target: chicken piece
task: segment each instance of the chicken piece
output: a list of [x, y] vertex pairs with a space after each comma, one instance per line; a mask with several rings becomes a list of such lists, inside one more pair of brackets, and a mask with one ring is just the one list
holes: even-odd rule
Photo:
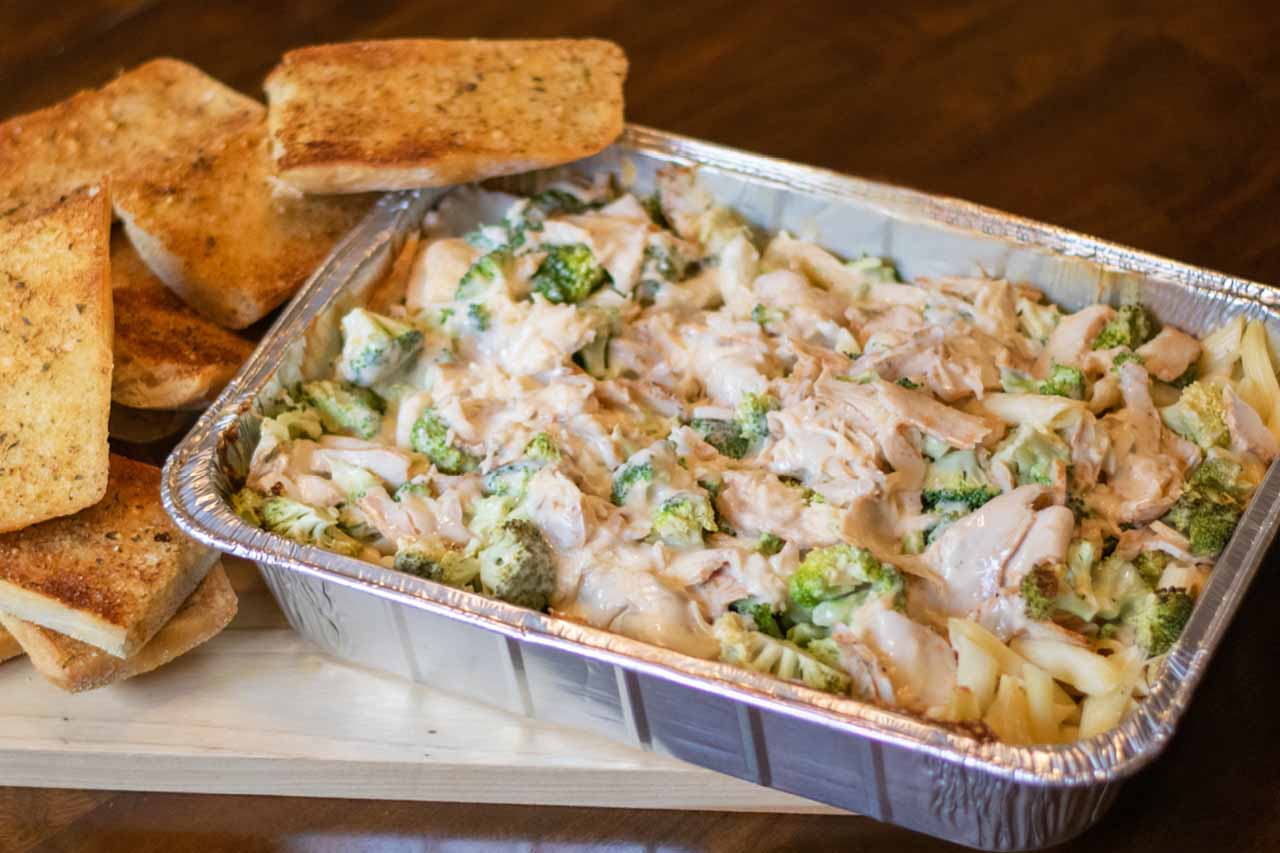
[[738, 535], [755, 537], [767, 532], [805, 549], [832, 544], [840, 541], [838, 512], [831, 503], [807, 504], [802, 490], [785, 484], [774, 475], [760, 470], [730, 470], [723, 473], [723, 487], [717, 500], [717, 507]]
[[896, 706], [896, 693], [894, 685], [875, 652], [862, 643], [855, 632], [846, 625], [837, 624], [833, 630], [832, 637], [839, 651], [840, 667], [852, 677], [852, 693], [855, 697], [889, 707]]
[[1003, 585], [1006, 568], [1036, 520], [1035, 504], [1046, 499], [1049, 493], [1045, 487], [1030, 484], [999, 496], [947, 527], [922, 555], [924, 561], [943, 581], [942, 589], [932, 591], [931, 609], [950, 616], [966, 616], [974, 611], [985, 601], [995, 596]]
[[1159, 333], [1135, 351], [1142, 358], [1149, 374], [1165, 382], [1171, 382], [1181, 376], [1194, 364], [1198, 362], [1202, 350], [1200, 342], [1190, 335], [1170, 326], [1165, 326]]
[[1257, 456], [1263, 463], [1268, 464], [1280, 454], [1280, 445], [1275, 436], [1266, 426], [1258, 413], [1228, 385], [1224, 385], [1223, 391], [1227, 422], [1231, 438], [1231, 447], [1238, 452], [1248, 452]]
[[1080, 366], [1084, 358], [1091, 350], [1092, 343], [1100, 331], [1115, 315], [1115, 309], [1106, 305], [1094, 305], [1063, 317], [1053, 331], [1036, 365], [1036, 376], [1045, 376], [1054, 363], [1076, 366]]
[[552, 467], [543, 467], [527, 483], [524, 496], [517, 509], [517, 514], [530, 520], [539, 527], [553, 546], [562, 551], [578, 548], [584, 544], [590, 531], [588, 527], [591, 516], [587, 508], [588, 497], [564, 474]]
[[878, 381], [871, 384], [881, 405], [890, 417], [913, 427], [958, 449], [971, 449], [985, 443], [996, 435], [997, 431], [985, 420], [946, 406], [926, 394], [905, 388], [893, 383]]
[[409, 470], [413, 463], [413, 456], [407, 452], [378, 443], [351, 437], [324, 434], [317, 442], [319, 448], [315, 455], [320, 464], [319, 473], [328, 473], [330, 461], [335, 460], [367, 470], [396, 489], [409, 478]]
[[[894, 705], [917, 712], [945, 703], [955, 685], [956, 673], [955, 653], [945, 638], [878, 600], [860, 608], [855, 613], [849, 630], [853, 637], [875, 655], [893, 688]], [[844, 645], [838, 638], [837, 644]]]
[[479, 251], [460, 238], [447, 238], [433, 241], [419, 255], [411, 270], [406, 291], [406, 306], [410, 312], [418, 312], [429, 306], [451, 302], [454, 298], [461, 278], [480, 255]]
[[526, 304], [523, 309], [504, 312], [494, 325], [494, 331], [503, 344], [498, 359], [505, 370], [518, 376], [531, 376], [544, 373], [563, 365], [569, 357], [594, 339], [598, 332], [595, 318], [589, 313], [568, 304], [553, 304], [539, 299]]
[[702, 615], [698, 604], [688, 596], [666, 586], [652, 573], [605, 560], [582, 572], [580, 583], [572, 600], [555, 602], [556, 614], [580, 620], [599, 628], [696, 657], [712, 659], [718, 656], [719, 644]]
[[1017, 589], [1026, 574], [1039, 565], [1064, 562], [1075, 526], [1073, 511], [1064, 506], [1049, 506], [1035, 513], [1034, 521], [1004, 569], [1002, 584], [1006, 589]]
[[879, 448], [872, 436], [857, 429], [855, 425], [814, 400], [767, 415], [772, 438], [756, 459], [762, 467], [780, 476], [797, 476], [808, 486], [820, 491], [828, 500], [842, 504], [879, 490], [884, 478], [877, 463]]
[[544, 245], [581, 243], [590, 247], [597, 262], [609, 272], [613, 288], [624, 294], [630, 294], [638, 280], [644, 259], [644, 254], [650, 233], [658, 229], [633, 195], [625, 194], [594, 213], [567, 216], [549, 220], [545, 224], [541, 238]]

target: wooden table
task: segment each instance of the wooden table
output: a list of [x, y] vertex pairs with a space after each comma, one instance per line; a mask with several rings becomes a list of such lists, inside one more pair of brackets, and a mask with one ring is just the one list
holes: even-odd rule
[[[493, 0], [399, 4], [388, 0], [292, 2], [121, 0], [63, 3], [10, 0], [0, 6], [0, 117], [46, 104], [143, 60], [163, 54], [184, 58], [251, 94], [283, 49], [349, 37], [598, 35], [618, 40], [631, 56], [627, 114], [632, 120], [764, 153], [959, 196], [1260, 281], [1280, 282], [1280, 14], [1268, 2], [1017, 2], [1013, 0], [783, 4], [735, 2], [510, 4]], [[0, 850], [212, 851], [389, 849], [585, 849], [724, 850], [943, 849], [946, 845], [858, 818], [691, 813], [0, 789]], [[1280, 850], [1280, 691], [1271, 671], [1280, 631], [1271, 603], [1280, 600], [1280, 576], [1268, 565], [1256, 583], [1179, 734], [1162, 760], [1127, 786], [1105, 822], [1069, 850]]]

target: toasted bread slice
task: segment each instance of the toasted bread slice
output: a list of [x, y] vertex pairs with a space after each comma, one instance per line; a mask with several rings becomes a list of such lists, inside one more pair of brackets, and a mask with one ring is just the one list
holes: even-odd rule
[[0, 613], [0, 621], [18, 641], [38, 672], [58, 687], [71, 692], [94, 689], [152, 671], [172, 661], [217, 635], [232, 621], [237, 611], [237, 597], [222, 566], [217, 564], [164, 627], [135, 655], [126, 659], [115, 658], [99, 649], [37, 625]]
[[174, 410], [201, 406], [210, 402], [233, 375], [252, 351], [252, 343], [218, 326], [195, 312], [153, 275], [121, 232], [111, 238], [111, 275], [115, 320], [115, 335], [112, 401], [132, 408]]
[[113, 454], [110, 458], [110, 479], [105, 496], [98, 504], [79, 513], [0, 536], [0, 611], [93, 645], [117, 657], [126, 658], [140, 650], [168, 620], [201, 581], [216, 558], [216, 553], [182, 535], [169, 519], [160, 503], [160, 469]]
[[81, 92], [62, 103], [0, 123], [0, 213], [27, 205], [37, 208], [79, 186], [99, 181], [109, 173], [117, 184], [132, 175], [146, 175], [153, 159], [169, 153], [193, 149], [211, 139], [259, 121], [265, 112], [261, 104], [225, 86], [189, 64], [170, 59], [157, 59], [134, 68], [100, 89]]
[[515, 41], [443, 40], [388, 40], [314, 46], [288, 52], [265, 81], [274, 161], [280, 178], [305, 192], [326, 193], [449, 185], [560, 164], [594, 154], [609, 145], [623, 129], [623, 83], [628, 68], [625, 54], [609, 41], [564, 39]]
[[0, 624], [0, 663], [19, 656], [23, 654], [22, 648], [15, 638]]
[[78, 192], [44, 211], [26, 210], [0, 219], [0, 532], [18, 529], [44, 520], [72, 513], [98, 502], [107, 487], [108, 461], [107, 431], [112, 365], [112, 309], [109, 278], [109, 203], [106, 185], [98, 184]]
[[208, 141], [200, 150], [174, 155], [155, 165], [147, 177], [119, 185], [113, 201], [132, 244], [149, 267], [188, 304], [218, 324], [238, 330], [254, 323], [291, 296], [342, 236], [364, 216], [374, 197], [309, 198], [292, 191], [276, 193], [268, 156], [265, 123], [259, 122], [246, 131]]

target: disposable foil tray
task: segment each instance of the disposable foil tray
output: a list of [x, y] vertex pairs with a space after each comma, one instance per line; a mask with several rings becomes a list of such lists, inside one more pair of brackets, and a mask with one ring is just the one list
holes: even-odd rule
[[[226, 497], [244, 475], [258, 432], [262, 404], [291, 383], [323, 374], [339, 345], [338, 318], [375, 283], [441, 192], [426, 190], [386, 195], [365, 221], [343, 240], [283, 314], [243, 369], [169, 458], [163, 481], [164, 504], [182, 530], [213, 547], [256, 561], [293, 627], [330, 654], [476, 698], [519, 714], [589, 730], [741, 778], [974, 847], [995, 850], [1033, 849], [1062, 841], [1092, 826], [1111, 804], [1122, 781], [1154, 758], [1168, 742], [1276, 532], [1280, 475], [1270, 470], [1200, 598], [1192, 618], [1141, 709], [1115, 730], [1069, 745], [1022, 747], [976, 740], [951, 728], [672, 651], [282, 539], [246, 524], [230, 510]], [[609, 171], [647, 192], [657, 169], [672, 163], [698, 166], [703, 185], [762, 229], [802, 234], [848, 257], [864, 252], [891, 257], [906, 277], [979, 273], [1032, 283], [1068, 310], [1138, 294], [1160, 319], [1200, 335], [1236, 314], [1264, 320], [1272, 337], [1280, 327], [1276, 290], [964, 202], [845, 176], [632, 126], [615, 146], [566, 170], [588, 176]], [[565, 175], [563, 168], [503, 181], [507, 189], [531, 191]]]

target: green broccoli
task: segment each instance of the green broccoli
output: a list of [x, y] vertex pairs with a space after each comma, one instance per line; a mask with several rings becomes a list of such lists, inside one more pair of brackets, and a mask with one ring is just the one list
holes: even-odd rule
[[846, 267], [872, 280], [883, 282], [901, 282], [898, 271], [892, 261], [886, 258], [862, 253], [858, 258], [845, 262]]
[[432, 548], [420, 543], [407, 543], [396, 551], [393, 566], [396, 570], [461, 589], [475, 590], [480, 571], [480, 564], [476, 558], [468, 556], [462, 551], [445, 548]]
[[1150, 593], [1134, 606], [1125, 618], [1125, 623], [1135, 628], [1137, 642], [1150, 658], [1167, 653], [1178, 639], [1190, 618], [1194, 607], [1194, 600], [1186, 590], [1163, 588]]
[[915, 381], [908, 377], [902, 377], [897, 380], [896, 384], [909, 390], [918, 390], [922, 387], [921, 383]]
[[542, 463], [532, 460], [519, 460], [498, 467], [485, 474], [483, 481], [485, 493], [489, 495], [509, 496], [518, 500], [523, 496], [528, 483], [535, 473], [542, 467]]
[[653, 531], [662, 542], [673, 547], [692, 547], [703, 544], [704, 532], [716, 532], [718, 529], [710, 502], [704, 494], [680, 493], [667, 498], [655, 510], [652, 517]]
[[1049, 375], [1040, 382], [1039, 394], [1065, 397], [1076, 400], [1080, 400], [1084, 398], [1086, 390], [1084, 373], [1078, 368], [1071, 366], [1054, 363], [1050, 369]]
[[335, 369], [339, 377], [361, 387], [368, 387], [384, 380], [398, 370], [421, 349], [424, 338], [423, 333], [407, 323], [357, 307], [341, 319], [342, 349]]
[[782, 639], [782, 633], [771, 605], [767, 602], [754, 597], [735, 600], [730, 606], [733, 611], [751, 618], [756, 630], [777, 638]]
[[246, 486], [242, 488], [232, 495], [230, 501], [233, 511], [245, 521], [257, 527], [261, 527], [263, 523], [261, 512], [261, 508], [266, 496], [259, 492]]
[[370, 523], [368, 519], [357, 507], [349, 503], [343, 503], [337, 507], [338, 526], [345, 533], [362, 542], [373, 542], [381, 538], [382, 534]]
[[611, 499], [614, 504], [620, 506], [625, 504], [634, 486], [639, 483], [650, 484], [654, 478], [654, 470], [651, 462], [645, 461], [636, 463], [625, 464], [617, 470], [614, 475], [611, 492]]
[[1243, 511], [1241, 504], [1233, 496], [1214, 489], [1189, 486], [1183, 493], [1162, 520], [1189, 538], [1191, 553], [1204, 556], [1214, 556], [1221, 552], [1228, 542]]
[[495, 281], [504, 274], [505, 267], [513, 260], [510, 251], [503, 247], [489, 252], [479, 258], [469, 267], [460, 280], [454, 298], [458, 300], [470, 300], [478, 297]]
[[449, 426], [434, 410], [426, 408], [412, 426], [410, 434], [410, 447], [416, 452], [425, 454], [441, 473], [452, 475], [462, 474], [474, 470], [480, 462], [478, 457], [458, 447], [449, 441]]
[[[719, 508], [718, 499], [724, 487], [723, 482], [707, 479], [699, 479], [698, 484], [706, 491], [714, 513], [714, 521], [719, 532], [729, 536], [737, 536], [736, 531], [723, 516]], [[762, 534], [757, 550], [768, 555], [772, 555], [764, 549], [771, 546], [766, 542], [766, 538], [773, 535], [768, 533]], [[779, 551], [782, 546], [780, 538], [778, 544]]]
[[606, 310], [593, 307], [585, 307], [593, 316], [594, 335], [591, 341], [576, 352], [573, 357], [574, 361], [589, 375], [598, 380], [608, 379], [609, 375], [609, 347], [619, 322], [617, 310]]
[[601, 207], [603, 202], [587, 201], [568, 191], [553, 188], [545, 190], [512, 206], [504, 217], [507, 236], [507, 245], [513, 249], [525, 244], [527, 231], [541, 231], [547, 218], [559, 214], [576, 214]]
[[922, 502], [925, 510], [973, 511], [1001, 493], [983, 470], [974, 450], [952, 450], [928, 464], [922, 496]]
[[398, 502], [408, 497], [413, 496], [432, 497], [430, 485], [425, 477], [416, 477], [405, 482], [395, 490], [392, 496], [394, 500]]
[[1060, 575], [1066, 572], [1066, 566], [1058, 567], [1047, 565], [1041, 565], [1026, 573], [1020, 585], [1020, 592], [1027, 616], [1035, 620], [1041, 621], [1049, 619], [1056, 608], [1056, 601], [1060, 593]]
[[490, 314], [487, 307], [482, 303], [477, 302], [468, 304], [467, 314], [469, 322], [475, 331], [482, 332], [487, 331], [490, 325]]
[[896, 604], [902, 601], [904, 594], [904, 582], [900, 573], [892, 566], [883, 564], [865, 549], [850, 544], [838, 544], [810, 550], [789, 579], [788, 588], [791, 601], [802, 608], [813, 609], [823, 602], [859, 593], [863, 598], [892, 596]]
[[793, 623], [786, 631], [785, 639], [803, 648], [807, 648], [811, 642], [823, 639], [830, 635], [830, 630], [804, 621]]
[[363, 547], [360, 542], [351, 537], [340, 529], [336, 512], [332, 509], [315, 507], [280, 496], [265, 498], [259, 509], [263, 529], [286, 537], [301, 544], [314, 545], [336, 553], [348, 556], [357, 555]]
[[478, 554], [480, 564], [479, 577], [486, 593], [512, 604], [545, 611], [556, 588], [556, 567], [554, 554], [539, 528], [531, 522], [523, 519], [510, 519], [499, 525], [487, 538], [486, 543]]
[[315, 440], [319, 439], [323, 433], [324, 427], [319, 415], [313, 408], [309, 407], [290, 408], [262, 421], [260, 428], [263, 434], [274, 431], [279, 442], [283, 442], [300, 438]]
[[381, 427], [385, 404], [381, 397], [369, 389], [350, 383], [331, 380], [315, 380], [301, 385], [301, 396], [317, 411], [326, 432], [350, 435], [363, 439], [370, 439], [377, 435]]
[[848, 694], [852, 685], [849, 676], [834, 666], [817, 658], [795, 644], [758, 631], [750, 631], [739, 613], [728, 612], [715, 621], [713, 630], [720, 643], [720, 659], [725, 662], [783, 679], [802, 683], [814, 689], [836, 694]]
[[1181, 389], [1185, 388], [1199, 379], [1199, 362], [1193, 362], [1184, 372], [1170, 382], [1175, 387]]
[[[640, 275], [642, 279], [652, 281], [659, 285], [664, 282], [675, 283], [682, 281], [688, 274], [693, 264], [672, 246], [666, 242], [651, 242], [644, 249], [642, 270]], [[655, 235], [655, 239], [662, 239], [662, 235]]]
[[533, 290], [541, 294], [551, 303], [576, 303], [581, 302], [602, 286], [612, 281], [608, 271], [597, 262], [590, 248], [583, 244], [568, 244], [547, 247], [547, 255], [535, 272], [531, 280]]
[[1106, 349], [1121, 346], [1134, 350], [1152, 338], [1156, 332], [1154, 320], [1143, 306], [1136, 304], [1126, 304], [1117, 309], [1116, 315], [1108, 322], [1094, 339], [1091, 345], [1093, 350]]
[[344, 492], [349, 501], [357, 501], [364, 497], [370, 490], [382, 488], [382, 481], [370, 472], [364, 468], [335, 459], [330, 462], [331, 478], [334, 484]]
[[736, 409], [735, 419], [739, 426], [740, 433], [751, 442], [768, 437], [770, 433], [767, 420], [767, 413], [778, 409], [779, 405], [776, 399], [767, 395], [748, 393], [743, 396]]
[[785, 541], [771, 532], [764, 532], [760, 534], [757, 546], [757, 551], [766, 556], [771, 556], [775, 555], [781, 551], [785, 545]]
[[1053, 485], [1058, 468], [1065, 469], [1070, 459], [1070, 449], [1061, 438], [1051, 431], [1038, 429], [1030, 424], [1021, 424], [1013, 434], [1004, 440], [993, 455], [992, 463], [1002, 463], [1015, 470], [1018, 486], [1030, 484]]
[[1129, 350], [1126, 350], [1116, 354], [1112, 361], [1111, 369], [1118, 373], [1120, 368], [1125, 364], [1132, 363], [1140, 366], [1145, 364], [1145, 359], [1137, 353]]
[[1133, 563], [1113, 555], [1108, 557], [1095, 566], [1092, 573], [1092, 589], [1097, 605], [1096, 617], [1106, 620], [1119, 619], [1138, 602], [1153, 590]]
[[1092, 621], [1098, 613], [1098, 606], [1093, 590], [1093, 569], [1097, 555], [1097, 547], [1087, 538], [1072, 541], [1068, 547], [1065, 571], [1061, 578], [1060, 590], [1054, 609], [1071, 614], [1084, 621]]
[[1178, 401], [1160, 410], [1162, 420], [1170, 430], [1206, 449], [1212, 447], [1229, 445], [1230, 437], [1225, 405], [1221, 391], [1212, 385], [1200, 382], [1193, 382], [1181, 391]]
[[1140, 553], [1134, 558], [1133, 563], [1139, 575], [1147, 586], [1153, 588], [1157, 587], [1164, 570], [1170, 561], [1170, 556], [1166, 552], [1157, 550], [1148, 550]]
[[539, 432], [529, 441], [524, 450], [524, 454], [529, 458], [539, 461], [552, 463], [560, 461], [561, 453], [553, 438], [547, 432]]
[[752, 310], [751, 315], [752, 321], [764, 328], [781, 322], [785, 319], [786, 315], [785, 311], [762, 304], [756, 304]]
[[742, 434], [737, 421], [707, 418], [693, 418], [688, 425], [720, 453], [734, 459], [741, 459], [749, 451], [751, 442]]

